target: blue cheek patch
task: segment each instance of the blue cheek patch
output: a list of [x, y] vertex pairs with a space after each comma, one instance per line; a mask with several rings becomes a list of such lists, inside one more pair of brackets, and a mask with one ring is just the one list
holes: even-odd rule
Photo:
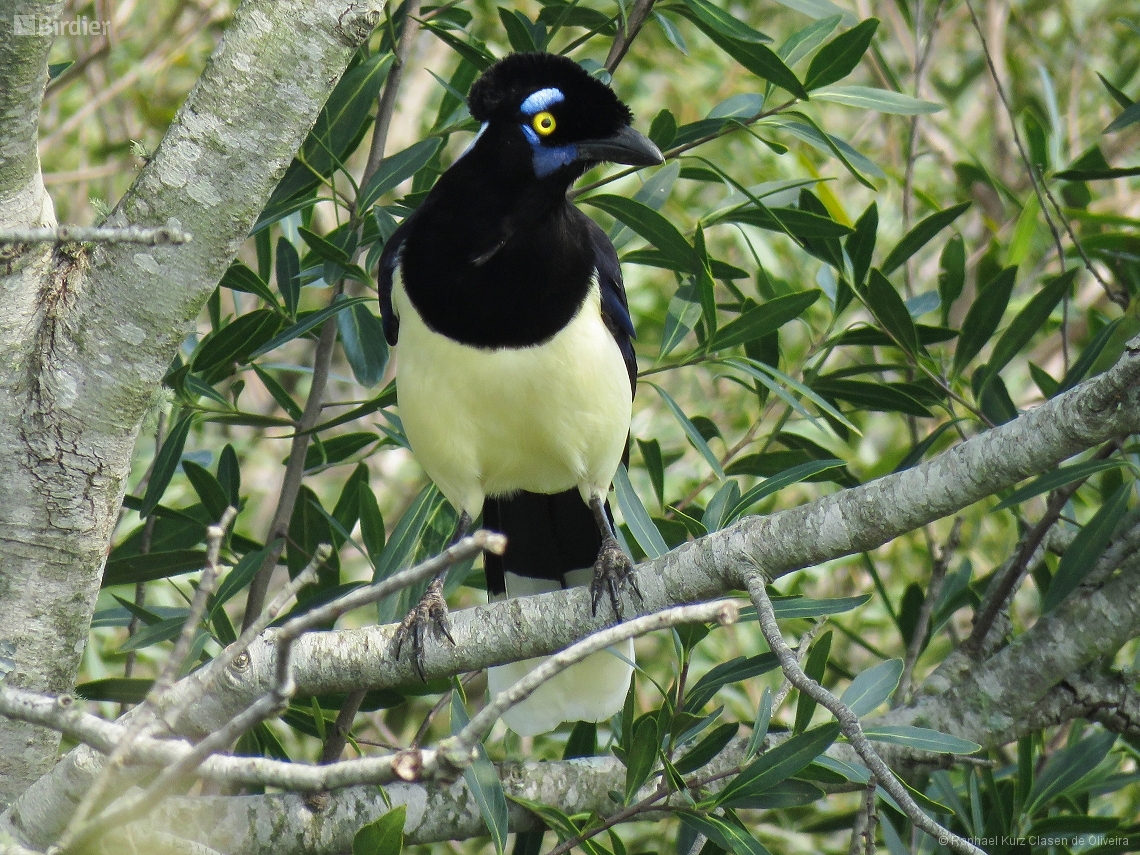
[[554, 87], [550, 87], [536, 91], [526, 98], [520, 106], [520, 110], [527, 115], [533, 115], [557, 103], [564, 101], [565, 97], [562, 91]]
[[574, 161], [577, 154], [576, 146], [572, 144], [554, 147], [549, 147], [542, 145], [539, 135], [528, 125], [524, 124], [520, 126], [533, 150], [532, 157], [532, 162], [536, 177], [543, 178]]

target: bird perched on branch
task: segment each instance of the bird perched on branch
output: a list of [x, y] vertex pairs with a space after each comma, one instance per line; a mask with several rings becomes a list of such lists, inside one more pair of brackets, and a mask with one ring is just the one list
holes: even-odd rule
[[[491, 66], [472, 87], [468, 101], [472, 116], [483, 124], [473, 143], [440, 178], [421, 206], [393, 233], [381, 257], [379, 283], [385, 336], [396, 347], [399, 413], [414, 455], [458, 513], [457, 540], [482, 511], [486, 527], [508, 535], [505, 554], [484, 556], [489, 595], [513, 597], [590, 583], [594, 612], [606, 599], [620, 618], [620, 598], [633, 567], [616, 539], [606, 497], [627, 445], [636, 372], [633, 329], [616, 252], [603, 230], [571, 204], [566, 193], [576, 179], [600, 161], [647, 166], [664, 162], [658, 147], [631, 127], [632, 115], [610, 88], [565, 56], [514, 53]], [[504, 717], [511, 729], [524, 735], [551, 730], [564, 720], [603, 720], [620, 708], [629, 683], [631, 664], [603, 650], [554, 679]], [[425, 627], [432, 625], [450, 638], [440, 577], [401, 626], [396, 643], [410, 639], [421, 676]], [[490, 669], [491, 694], [508, 687], [537, 664], [532, 660]], [[617, 651], [629, 660], [633, 647]]]

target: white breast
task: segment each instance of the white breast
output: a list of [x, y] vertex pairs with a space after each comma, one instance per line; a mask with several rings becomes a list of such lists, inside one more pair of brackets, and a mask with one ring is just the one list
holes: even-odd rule
[[544, 344], [522, 349], [484, 350], [464, 345], [430, 330], [412, 306], [397, 275], [392, 299], [401, 323], [397, 351], [399, 413], [416, 458], [452, 504], [476, 517], [486, 495], [501, 495], [523, 490], [552, 494], [577, 486], [585, 496], [607, 492], [624, 449], [630, 422], [632, 393], [623, 358], [601, 315], [599, 286], [595, 281], [579, 311], [567, 326]]

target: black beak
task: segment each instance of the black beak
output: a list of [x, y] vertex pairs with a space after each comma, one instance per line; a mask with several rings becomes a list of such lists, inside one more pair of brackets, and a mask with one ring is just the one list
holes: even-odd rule
[[601, 161], [639, 166], [657, 165], [664, 162], [664, 157], [658, 148], [651, 140], [631, 127], [625, 126], [613, 135], [602, 139], [588, 140], [576, 143], [578, 161]]

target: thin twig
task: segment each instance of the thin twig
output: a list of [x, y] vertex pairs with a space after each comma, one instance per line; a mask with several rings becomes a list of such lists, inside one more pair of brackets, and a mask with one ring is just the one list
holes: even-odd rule
[[719, 600], [711, 603], [675, 607], [633, 619], [593, 634], [549, 658], [510, 687], [497, 695], [456, 735], [442, 741], [437, 749], [441, 760], [462, 769], [473, 761], [476, 748], [495, 723], [507, 710], [523, 701], [542, 685], [558, 674], [592, 654], [625, 640], [659, 629], [687, 623], [716, 621], [724, 625], [736, 622], [739, 606], [733, 600]]
[[[797, 660], [801, 666], [809, 654], [812, 641], [824, 624], [824, 619], [819, 619], [801, 636], [797, 648]], [[790, 680], [786, 676], [773, 699], [772, 706], [773, 711], [777, 710], [785, 701], [793, 686]]]
[[625, 28], [620, 28], [612, 44], [604, 64], [606, 69], [612, 74], [622, 60], [647, 19], [654, 4], [654, 0], [637, 0], [627, 16]]
[[8, 229], [0, 231], [0, 244], [89, 242], [108, 243], [135, 243], [148, 245], [173, 244], [185, 244], [192, 240], [192, 234], [171, 226], [147, 227], [134, 225], [122, 227], [88, 227], [71, 224], [64, 224], [54, 227]]
[[766, 592], [764, 576], [754, 568], [746, 573], [747, 590], [755, 607], [761, 630], [772, 651], [778, 658], [785, 676], [802, 692], [832, 712], [853, 749], [882, 786], [894, 799], [913, 824], [940, 843], [963, 855], [984, 855], [983, 851], [966, 840], [941, 826], [924, 813], [879, 755], [864, 734], [858, 718], [850, 708], [826, 689], [807, 676], [797, 661], [795, 653], [784, 642], [778, 626], [772, 604]]
[[904, 667], [891, 707], [897, 707], [908, 701], [912, 686], [913, 672], [919, 657], [924, 648], [926, 638], [951, 560], [959, 545], [963, 519], [957, 516], [952, 526], [950, 534], [934, 559], [929, 582], [904, 662]]

